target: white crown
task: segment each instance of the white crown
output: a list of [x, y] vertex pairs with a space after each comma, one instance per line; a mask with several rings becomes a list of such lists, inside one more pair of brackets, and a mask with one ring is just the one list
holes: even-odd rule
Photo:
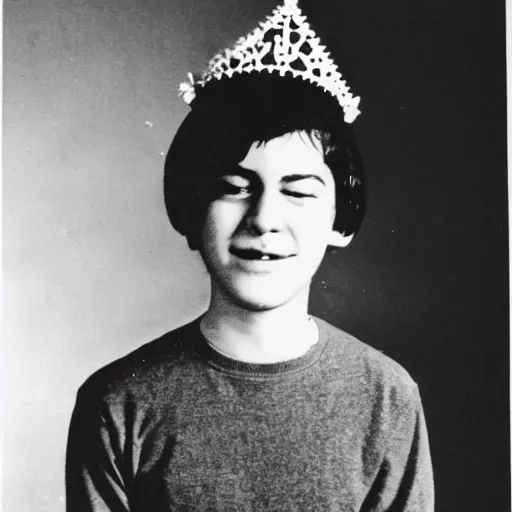
[[335, 97], [343, 109], [345, 122], [352, 123], [360, 113], [358, 109], [360, 98], [352, 95], [337, 66], [308, 23], [297, 4], [299, 0], [284, 0], [284, 5], [277, 7], [267, 19], [248, 35], [239, 39], [232, 48], [221, 51], [210, 60], [207, 68], [197, 80], [189, 73], [189, 82], [182, 83], [179, 88], [180, 95], [188, 105], [193, 101], [198, 87], [204, 87], [209, 81], [246, 73], [265, 71], [283, 76], [287, 73], [291, 73], [293, 77], [299, 77], [323, 89]]

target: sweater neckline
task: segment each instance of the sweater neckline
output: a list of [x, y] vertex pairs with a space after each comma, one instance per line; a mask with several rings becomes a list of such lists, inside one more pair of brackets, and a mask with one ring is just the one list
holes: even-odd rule
[[196, 333], [195, 339], [197, 340], [195, 348], [198, 354], [211, 366], [219, 370], [234, 376], [250, 378], [276, 378], [305, 370], [317, 362], [326, 346], [327, 337], [324, 329], [323, 322], [314, 316], [310, 315], [317, 327], [318, 333], [318, 340], [310, 347], [306, 353], [301, 356], [292, 359], [274, 363], [251, 363], [235, 359], [223, 354], [212, 347], [207, 341], [200, 328], [201, 316], [193, 322], [193, 326]]

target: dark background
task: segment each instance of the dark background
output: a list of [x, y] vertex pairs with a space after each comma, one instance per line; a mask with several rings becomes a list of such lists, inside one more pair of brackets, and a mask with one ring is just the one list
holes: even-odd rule
[[437, 511], [510, 511], [508, 299], [505, 48], [503, 2], [421, 1], [365, 2], [346, 0], [339, 2], [310, 2], [311, 14], [328, 32], [334, 52], [347, 64], [353, 87], [363, 97], [361, 121], [356, 124], [369, 182], [369, 207], [366, 222], [350, 250], [327, 258], [319, 279], [323, 281], [312, 298], [312, 308], [402, 363], [420, 385], [428, 423], [435, 474]]
[[[187, 109], [175, 95], [187, 72], [201, 70], [214, 52], [247, 32], [276, 5], [273, 1], [237, 0], [48, 0], [44, 2], [5, 0], [4, 187], [4, 512], [63, 510], [63, 468], [67, 427], [78, 385], [95, 369], [197, 315], [208, 302], [207, 276], [198, 259], [168, 224], [163, 205], [161, 185], [164, 154]], [[348, 249], [329, 252], [314, 282], [311, 310], [401, 362], [419, 384], [427, 417], [435, 475], [438, 511], [510, 511], [508, 257], [506, 141], [505, 3], [501, 1], [351, 0], [303, 0], [302, 7], [339, 64], [354, 93], [361, 96], [362, 115], [355, 124], [369, 183], [369, 209], [362, 230]]]

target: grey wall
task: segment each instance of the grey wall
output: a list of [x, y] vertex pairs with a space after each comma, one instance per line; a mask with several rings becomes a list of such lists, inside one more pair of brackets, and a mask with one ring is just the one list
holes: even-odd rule
[[[168, 225], [160, 192], [164, 154], [187, 108], [175, 95], [188, 70], [200, 70], [215, 50], [243, 34], [276, 4], [269, 0], [138, 0], [5, 0], [4, 187], [4, 331], [3, 336], [4, 512], [64, 510], [63, 466], [68, 423], [77, 387], [92, 371], [201, 312], [208, 299], [207, 278], [198, 259]], [[398, 0], [392, 1], [304, 1], [305, 8], [346, 72], [353, 89], [363, 97], [363, 115], [356, 125], [370, 184], [370, 205], [365, 225], [351, 248], [328, 255], [315, 281], [311, 306], [313, 312], [348, 330], [401, 362], [420, 384], [425, 404], [435, 466], [439, 510], [509, 510], [507, 283], [504, 2]]]

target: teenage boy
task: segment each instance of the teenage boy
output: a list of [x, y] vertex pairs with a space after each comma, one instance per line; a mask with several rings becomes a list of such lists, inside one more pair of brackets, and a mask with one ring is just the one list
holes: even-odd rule
[[[344, 332], [307, 313], [311, 281], [328, 246], [346, 247], [359, 228], [365, 211], [364, 176], [355, 140], [348, 126], [357, 113], [357, 103], [316, 40], [295, 2], [285, 2], [261, 28], [237, 43], [235, 50], [216, 57], [201, 79], [182, 89], [193, 109], [176, 134], [165, 164], [165, 204], [172, 224], [201, 255], [210, 274], [211, 298], [207, 311], [200, 318], [169, 333], [95, 373], [80, 389], [70, 428], [67, 461], [67, 495], [69, 511], [108, 511], [230, 510], [237, 511], [433, 511], [433, 483], [427, 433], [417, 385], [400, 365]], [[306, 64], [303, 75], [294, 74], [294, 50]], [[332, 80], [327, 89], [314, 72], [316, 65]]]

